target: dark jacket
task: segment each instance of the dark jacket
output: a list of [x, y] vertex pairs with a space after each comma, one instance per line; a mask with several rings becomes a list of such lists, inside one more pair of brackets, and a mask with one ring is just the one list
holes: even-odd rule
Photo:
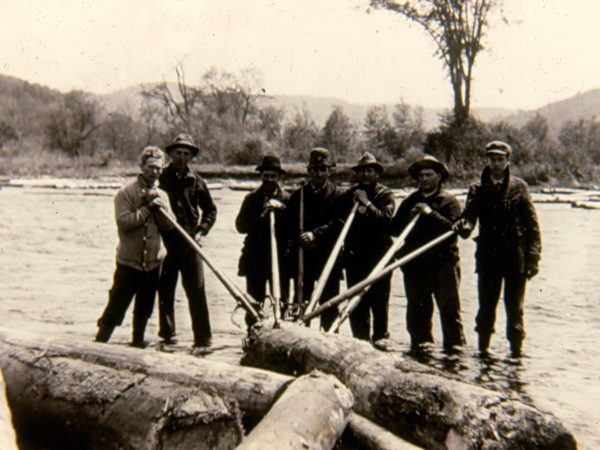
[[[206, 184], [202, 178], [188, 167], [183, 177], [179, 177], [171, 163], [162, 173], [159, 179], [160, 187], [168, 194], [171, 206], [179, 224], [193, 237], [199, 232], [206, 235], [215, 223], [217, 215], [217, 209], [212, 199]], [[201, 217], [199, 209], [202, 211]]]
[[[270, 244], [270, 227], [268, 214], [261, 218], [265, 202], [272, 198], [287, 204], [288, 194], [279, 186], [273, 196], [267, 196], [261, 184], [261, 186], [245, 196], [235, 222], [236, 228], [238, 232], [246, 235], [238, 267], [238, 276], [269, 276], [271, 269]], [[285, 270], [282, 265], [285, 248], [284, 214], [285, 210], [275, 210], [276, 234], [280, 265], [280, 270]]]
[[[437, 192], [427, 198], [419, 191], [414, 192], [404, 199], [393, 218], [390, 226], [391, 234], [395, 236], [399, 235], [412, 218], [411, 210], [418, 203], [426, 203], [433, 211], [427, 215], [421, 215], [411, 232], [407, 235], [404, 246], [398, 251], [398, 256], [403, 256], [422, 246], [451, 229], [452, 225], [460, 218], [461, 208], [457, 199], [450, 193], [440, 188]], [[442, 242], [402, 267], [405, 272], [418, 271], [427, 271], [447, 263], [457, 263], [459, 259], [459, 253], [456, 236]]]
[[367, 188], [357, 185], [350, 188], [340, 199], [340, 212], [338, 216], [343, 223], [346, 219], [354, 203], [353, 194], [357, 189], [364, 189], [372, 205], [368, 208], [361, 206], [358, 210], [364, 210], [364, 213], [357, 213], [345, 241], [345, 260], [347, 264], [361, 264], [372, 268], [386, 252], [392, 242], [389, 233], [389, 226], [395, 207], [394, 197], [392, 191], [381, 183], [377, 183]]
[[527, 185], [522, 179], [512, 176], [507, 168], [504, 180], [499, 186], [493, 184], [490, 174], [490, 170], [486, 167], [482, 173], [480, 182], [472, 185], [468, 193], [463, 217], [473, 226], [479, 219], [479, 235], [476, 239], [477, 243], [476, 258], [476, 271], [481, 272], [501, 269], [523, 273], [530, 267], [538, 267], [541, 251], [541, 238], [540, 229], [535, 210]]
[[[286, 211], [286, 224], [285, 228], [289, 245], [289, 259], [290, 275], [295, 274], [297, 270], [300, 227], [300, 200], [302, 191], [303, 203], [303, 232], [313, 232], [316, 239], [311, 245], [303, 249], [304, 261], [304, 273], [311, 278], [318, 278], [335, 244], [341, 229], [341, 224], [337, 217], [338, 202], [343, 191], [329, 180], [322, 189], [315, 191], [310, 182], [291, 194]], [[341, 267], [332, 274], [341, 279]]]

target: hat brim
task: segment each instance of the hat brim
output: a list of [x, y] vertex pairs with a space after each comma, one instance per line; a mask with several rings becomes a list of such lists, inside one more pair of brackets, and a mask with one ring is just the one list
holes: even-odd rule
[[195, 146], [190, 144], [183, 143], [177, 142], [179, 143], [174, 143], [170, 144], [165, 147], [166, 152], [170, 155], [172, 151], [176, 149], [177, 148], [183, 148], [187, 149], [191, 151], [193, 157], [197, 156], [199, 152], [199, 148]]
[[498, 148], [494, 148], [496, 149], [487, 150], [485, 154], [487, 155], [485, 156], [492, 154], [508, 156], [510, 156], [510, 154], [507, 150], [503, 150]]
[[414, 163], [409, 167], [408, 172], [410, 176], [416, 180], [418, 177], [421, 170], [427, 168], [433, 169], [441, 175], [441, 181], [445, 181], [449, 176], [449, 172], [447, 168], [444, 163], [432, 161], [422, 160]]
[[279, 173], [280, 174], [286, 174], [286, 171], [283, 169], [279, 167], [273, 166], [269, 166], [257, 165], [255, 169], [256, 171], [261, 172], [268, 170], [274, 171]]
[[376, 169], [381, 173], [383, 173], [384, 169], [382, 165], [378, 163], [375, 162], [366, 164], [361, 164], [351, 167], [352, 171], [356, 171], [362, 168], [372, 167]]

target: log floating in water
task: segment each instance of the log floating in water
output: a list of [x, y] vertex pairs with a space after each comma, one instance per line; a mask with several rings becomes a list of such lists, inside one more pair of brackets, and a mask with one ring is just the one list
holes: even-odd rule
[[428, 448], [501, 448], [576, 449], [576, 441], [557, 418], [505, 395], [446, 376], [441, 372], [402, 358], [377, 351], [367, 343], [336, 335], [326, 335], [307, 328], [284, 324], [282, 329], [255, 328], [253, 337], [247, 342], [243, 363], [288, 373], [304, 373], [316, 369], [335, 375], [351, 390], [355, 398], [354, 411], [408, 440]]
[[344, 431], [352, 408], [353, 398], [349, 390], [334, 377], [314, 370], [310, 374], [302, 376], [290, 383], [279, 399], [274, 404], [268, 413], [239, 446], [237, 450], [258, 450], [271, 449], [292, 450], [296, 449], [327, 450], [332, 449]]

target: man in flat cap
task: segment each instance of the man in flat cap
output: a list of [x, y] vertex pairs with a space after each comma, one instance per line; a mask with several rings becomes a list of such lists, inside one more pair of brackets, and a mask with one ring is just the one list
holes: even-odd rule
[[475, 225], [479, 220], [479, 235], [477, 239], [476, 262], [476, 270], [478, 274], [478, 286], [479, 308], [476, 318], [476, 328], [479, 338], [479, 349], [482, 355], [486, 355], [494, 329], [496, 310], [503, 284], [504, 284], [504, 301], [507, 318], [506, 333], [512, 357], [520, 357], [522, 352], [522, 343], [525, 336], [524, 325], [524, 305], [526, 284], [528, 280], [537, 274], [541, 250], [541, 235], [536, 213], [527, 185], [523, 180], [511, 174], [509, 164], [512, 151], [511, 146], [505, 142], [496, 140], [487, 144], [485, 150], [487, 165], [482, 172], [480, 182], [470, 187], [461, 220], [454, 227], [464, 238], [468, 237]]
[[[442, 328], [444, 350], [450, 353], [466, 343], [460, 313], [460, 300], [459, 287], [460, 277], [459, 254], [456, 237], [441, 243], [402, 267], [405, 291], [407, 299], [406, 324], [411, 340], [411, 350], [418, 351], [424, 343], [433, 342], [432, 328], [433, 304], [434, 297], [439, 310]], [[406, 236], [405, 243], [398, 254], [405, 255], [426, 244], [450, 229], [460, 217], [461, 209], [459, 202], [453, 195], [443, 189], [442, 184], [449, 175], [447, 167], [433, 156], [427, 155], [410, 166], [408, 172], [418, 182], [418, 189], [407, 197], [400, 205], [392, 220], [391, 227], [391, 234], [398, 236], [416, 214], [421, 215], [411, 232]]]
[[132, 326], [133, 332], [131, 345], [139, 348], [145, 347], [144, 334], [147, 322], [153, 311], [161, 264], [166, 254], [160, 234], [172, 229], [172, 225], [159, 209], [163, 208], [171, 215], [167, 194], [155, 186], [163, 168], [165, 158], [162, 150], [154, 146], [146, 146], [140, 156], [140, 165], [141, 171], [136, 180], [121, 188], [115, 196], [114, 207], [119, 240], [113, 284], [109, 292], [109, 301], [102, 315], [98, 320], [98, 331], [95, 338], [96, 342], [108, 342], [115, 327], [121, 324], [134, 295], [135, 301]]
[[[334, 246], [341, 228], [337, 219], [336, 210], [341, 191], [329, 178], [335, 164], [327, 149], [318, 147], [311, 149], [307, 169], [310, 181], [292, 193], [286, 211], [286, 230], [289, 234], [289, 262], [290, 276], [295, 279], [296, 294], [301, 296], [300, 302], [309, 299]], [[342, 264], [337, 264], [333, 269], [318, 301], [323, 302], [339, 294], [339, 283], [342, 277]], [[329, 308], [320, 317], [321, 328], [328, 331], [337, 315], [337, 308]], [[302, 264], [299, 268], [299, 248], [302, 249]], [[298, 280], [302, 272], [302, 279]]]
[[[262, 182], [259, 187], [245, 196], [235, 222], [236, 229], [240, 233], [246, 235], [238, 266], [238, 275], [246, 277], [246, 292], [260, 303], [263, 303], [267, 293], [266, 284], [271, 281], [271, 254], [269, 214], [271, 210], [275, 211], [275, 230], [280, 266], [280, 286], [283, 302], [287, 297], [289, 280], [283, 258], [285, 249], [286, 235], [284, 228], [285, 208], [289, 196], [280, 185], [280, 180], [285, 171], [281, 166], [279, 157], [275, 154], [266, 154], [256, 169], [260, 173]], [[254, 325], [256, 319], [247, 312], [245, 318], [248, 329]]]
[[[358, 181], [341, 197], [342, 215], [344, 221], [355, 202], [359, 204], [356, 216], [346, 237], [344, 249], [344, 265], [349, 286], [354, 285], [366, 278], [384, 255], [390, 246], [389, 226], [395, 207], [394, 195], [390, 189], [378, 181], [384, 169], [372, 153], [366, 152], [359, 159], [358, 164], [352, 167]], [[375, 342], [389, 337], [388, 324], [388, 310], [391, 278], [391, 274], [373, 284], [363, 296], [360, 302], [349, 318], [353, 336], [359, 339]], [[373, 321], [373, 328], [371, 334], [371, 314]]]
[[[173, 342], [176, 331], [174, 309], [176, 287], [179, 274], [181, 273], [182, 282], [188, 301], [195, 347], [208, 347], [211, 343], [211, 328], [206, 294], [202, 259], [177, 231], [173, 231], [164, 239], [169, 251], [164, 263], [159, 286], [159, 335], [167, 343]], [[198, 241], [207, 234], [216, 221], [217, 209], [204, 180], [189, 167], [189, 163], [200, 151], [189, 134], [182, 133], [178, 135], [172, 143], [166, 146], [166, 150], [172, 161], [160, 176], [160, 186], [168, 195], [177, 221], [187, 232]]]

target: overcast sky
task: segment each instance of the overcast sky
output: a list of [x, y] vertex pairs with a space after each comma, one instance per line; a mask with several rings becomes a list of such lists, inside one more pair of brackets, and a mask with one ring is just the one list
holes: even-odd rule
[[[61, 90], [82, 89], [104, 94], [140, 83], [175, 79], [174, 66], [183, 60], [188, 82], [197, 82], [205, 71], [212, 67], [235, 72], [246, 67], [260, 71], [262, 86], [268, 94], [296, 94], [334, 97], [360, 103], [391, 103], [401, 100], [427, 107], [449, 107], [452, 102], [451, 89], [441, 62], [433, 56], [434, 46], [425, 32], [395, 14], [379, 10], [366, 14], [367, 0], [0, 0], [0, 72]], [[505, 0], [503, 13], [510, 23], [499, 21], [501, 11], [495, 11], [486, 42], [488, 49], [480, 55], [476, 65], [472, 105], [532, 109], [600, 86], [600, 35], [599, 29], [600, 3], [594, 0]]]

